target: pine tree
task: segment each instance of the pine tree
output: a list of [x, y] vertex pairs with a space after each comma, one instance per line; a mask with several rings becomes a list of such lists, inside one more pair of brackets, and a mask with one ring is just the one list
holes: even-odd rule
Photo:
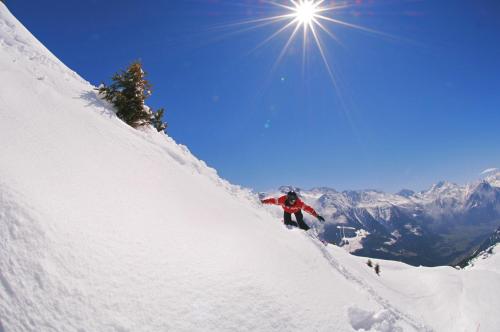
[[162, 131], [166, 130], [167, 126], [167, 124], [162, 120], [164, 112], [164, 108], [162, 108], [153, 113], [153, 116], [151, 120], [151, 125], [158, 131]]
[[143, 70], [140, 62], [136, 61], [130, 65], [127, 69], [115, 74], [112, 78], [113, 83], [109, 86], [103, 84], [97, 89], [104, 98], [115, 106], [117, 110], [117, 116], [125, 122], [135, 128], [146, 125], [153, 125], [159, 131], [165, 130], [167, 125], [162, 120], [164, 110], [163, 108], [154, 113], [150, 108], [145, 105], [145, 100], [151, 96], [151, 86], [146, 78], [146, 74]]
[[369, 268], [370, 266], [370, 269], [373, 265], [372, 261], [369, 259], [368, 259], [367, 263], [366, 263]]
[[379, 275], [380, 275], [380, 265], [377, 263], [374, 268], [376, 274]]

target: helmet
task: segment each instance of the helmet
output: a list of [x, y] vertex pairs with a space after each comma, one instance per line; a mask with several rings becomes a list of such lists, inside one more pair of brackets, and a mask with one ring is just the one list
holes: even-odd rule
[[292, 203], [293, 204], [294, 204], [296, 200], [297, 202], [298, 197], [297, 193], [294, 191], [289, 191], [287, 194], [287, 198], [288, 202]]

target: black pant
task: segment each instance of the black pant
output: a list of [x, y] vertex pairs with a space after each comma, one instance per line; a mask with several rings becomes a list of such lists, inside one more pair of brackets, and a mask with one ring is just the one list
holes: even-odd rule
[[307, 231], [307, 230], [311, 228], [304, 222], [302, 211], [300, 210], [294, 214], [297, 222], [292, 221], [291, 214], [287, 212], [284, 212], [284, 221], [285, 225], [289, 225], [297, 227], [299, 227], [302, 229]]

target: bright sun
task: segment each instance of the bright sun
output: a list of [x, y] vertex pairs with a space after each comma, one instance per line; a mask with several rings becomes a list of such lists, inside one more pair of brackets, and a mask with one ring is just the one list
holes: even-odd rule
[[294, 2], [295, 7], [294, 9], [295, 15], [297, 20], [304, 25], [308, 25], [312, 24], [313, 20], [314, 20], [316, 15], [321, 11], [318, 7], [318, 3], [314, 3], [313, 1], [309, 1], [305, 0], [307, 1]]
[[332, 68], [328, 61], [320, 34], [324, 33], [339, 43], [337, 36], [329, 29], [328, 25], [336, 25], [355, 29], [388, 37], [390, 36], [380, 32], [334, 18], [333, 14], [338, 12], [343, 9], [350, 8], [359, 1], [353, 2], [337, 0], [261, 0], [259, 1], [282, 9], [283, 13], [279, 15], [250, 20], [237, 23], [235, 25], [255, 24], [254, 28], [258, 28], [277, 23], [284, 23], [281, 27], [262, 42], [254, 49], [257, 49], [287, 31], [291, 32], [286, 42], [273, 67], [274, 69], [284, 57], [294, 41], [299, 35], [302, 40], [303, 67], [305, 65], [305, 61], [307, 50], [309, 44], [315, 44], [320, 54], [329, 75], [336, 86]]

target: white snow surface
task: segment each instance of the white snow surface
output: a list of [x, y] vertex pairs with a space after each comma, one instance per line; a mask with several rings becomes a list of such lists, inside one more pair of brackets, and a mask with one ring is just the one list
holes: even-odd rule
[[288, 230], [248, 191], [220, 179], [215, 171], [193, 156], [186, 147], [177, 144], [169, 137], [150, 129], [136, 131], [118, 120], [109, 105], [97, 98], [92, 86], [65, 66], [29, 33], [0, 2], [0, 73], [2, 81], [0, 92], [0, 331], [255, 331], [477, 331], [497, 331], [500, 283], [497, 260], [490, 266], [459, 271], [452, 268], [416, 268], [396, 262], [378, 261], [383, 271], [379, 277], [365, 265], [365, 258], [355, 257], [332, 245], [325, 246], [310, 234], [296, 229]]
[[495, 187], [500, 187], [500, 170], [497, 170], [499, 171], [489, 173], [485, 180], [491, 185]]
[[357, 234], [353, 237], [349, 238], [343, 238], [343, 240], [345, 244], [343, 245], [344, 249], [351, 253], [353, 253], [357, 251], [358, 250], [363, 248], [362, 244], [362, 240], [367, 237], [370, 233], [363, 229], [359, 229], [361, 230], [356, 230], [355, 234]]
[[500, 257], [499, 253], [500, 249], [500, 244], [496, 244], [486, 250], [480, 255], [472, 260], [471, 264], [465, 268], [467, 269], [488, 270], [493, 270], [500, 274]]

